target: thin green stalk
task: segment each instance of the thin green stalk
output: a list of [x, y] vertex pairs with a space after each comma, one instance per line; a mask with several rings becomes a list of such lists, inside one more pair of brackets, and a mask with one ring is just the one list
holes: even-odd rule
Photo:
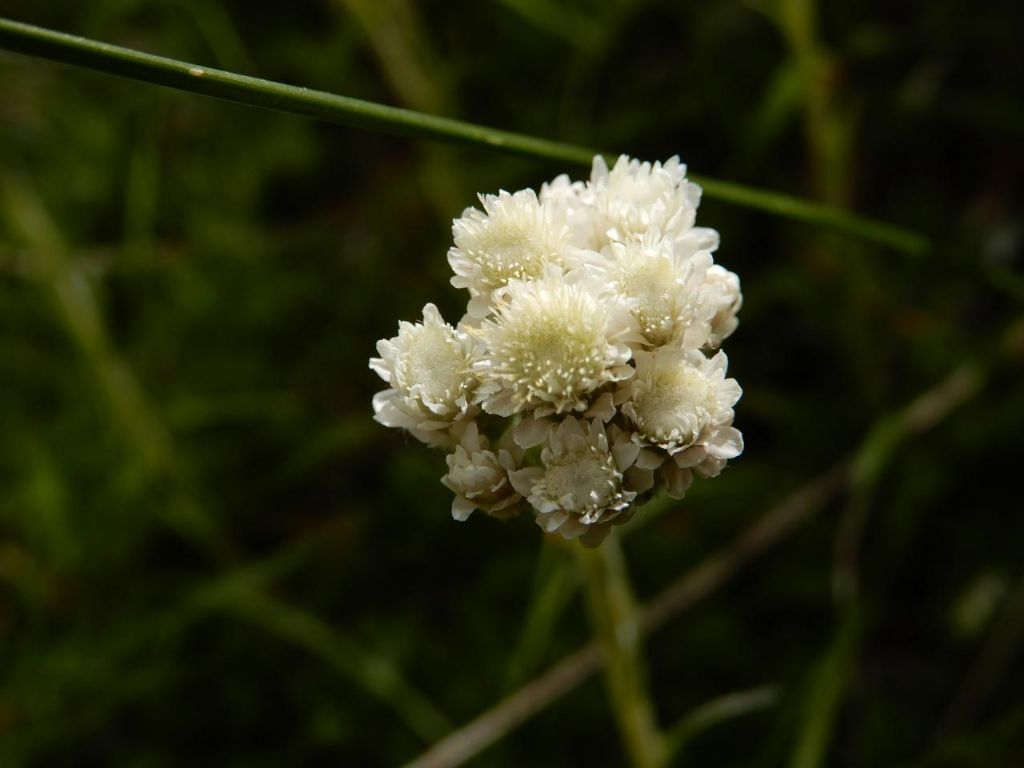
[[921, 254], [930, 249], [930, 243], [921, 235], [897, 226], [859, 216], [839, 208], [817, 203], [804, 199], [710, 178], [690, 173], [688, 177], [703, 188], [705, 196], [807, 223], [815, 224], [825, 228], [856, 235], [865, 240], [885, 244], [902, 251], [913, 254]]
[[611, 535], [602, 546], [592, 550], [578, 548], [587, 584], [588, 602], [592, 625], [603, 654], [605, 678], [611, 704], [630, 763], [636, 768], [658, 768], [664, 764], [666, 751], [664, 737], [657, 725], [655, 712], [648, 691], [642, 647], [642, 637], [635, 604], [626, 573], [624, 559], [616, 537]]
[[[252, 77], [171, 59], [0, 18], [0, 48], [132, 79], [254, 106], [313, 118], [343, 125], [410, 137], [428, 138], [451, 143], [481, 146], [516, 154], [562, 161], [573, 165], [588, 166], [597, 152], [585, 147], [531, 136]], [[701, 176], [692, 176], [710, 198], [833, 229], [909, 252], [921, 252], [930, 247], [926, 239], [916, 233], [795, 197]]]
[[794, 750], [789, 763], [789, 768], [819, 768], [828, 764], [829, 748], [847, 688], [853, 676], [862, 633], [862, 624], [857, 602], [851, 601], [843, 610], [836, 633], [828, 650], [820, 660], [812, 677], [805, 700], [801, 727]]
[[[640, 610], [639, 623], [645, 633], [652, 632], [712, 593], [750, 562], [790, 536], [844, 486], [847, 478], [846, 461], [791, 494], [779, 505], [761, 517], [726, 549], [710, 556], [684, 574]], [[545, 672], [407, 764], [406, 768], [454, 768], [469, 761], [523, 723], [582, 684], [599, 668], [602, 658], [599, 643], [592, 641], [552, 666]]]
[[0, 48], [115, 75], [267, 109], [300, 115], [353, 127], [406, 136], [430, 138], [449, 142], [488, 146], [532, 156], [589, 164], [595, 154], [593, 150], [549, 140], [513, 133], [433, 115], [248, 76], [145, 53], [118, 46], [0, 18]]
[[667, 753], [670, 758], [683, 752], [688, 744], [699, 735], [716, 726], [734, 719], [762, 711], [776, 705], [780, 698], [780, 691], [774, 686], [764, 686], [756, 688], [740, 691], [718, 697], [699, 706], [686, 714], [677, 724], [672, 727], [666, 737]]

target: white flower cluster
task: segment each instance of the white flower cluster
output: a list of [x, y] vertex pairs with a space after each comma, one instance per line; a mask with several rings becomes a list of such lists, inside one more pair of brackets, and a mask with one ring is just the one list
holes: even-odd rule
[[713, 263], [719, 233], [694, 226], [701, 189], [686, 179], [686, 170], [677, 157], [652, 165], [622, 156], [611, 170], [598, 155], [588, 182], [573, 182], [563, 175], [535, 190], [481, 196], [482, 210], [469, 208], [453, 224], [454, 245], [448, 253], [453, 286], [469, 290], [468, 310], [456, 327], [447, 324], [432, 303], [424, 306], [422, 323], [400, 322], [398, 336], [379, 342], [370, 366], [390, 387], [373, 397], [374, 417], [384, 425], [406, 429], [421, 441], [450, 449], [443, 484], [454, 493], [453, 517], [464, 521], [476, 508], [496, 517], [511, 517], [530, 507], [542, 529], [595, 546], [658, 488], [680, 499], [695, 477], [715, 477], [743, 448], [742, 436], [731, 424], [741, 388], [726, 376], [727, 360], [719, 345], [735, 330], [742, 298], [738, 276]]

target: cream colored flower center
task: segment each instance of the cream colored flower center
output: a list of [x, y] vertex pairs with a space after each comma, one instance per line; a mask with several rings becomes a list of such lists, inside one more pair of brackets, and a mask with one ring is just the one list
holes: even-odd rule
[[617, 500], [620, 485], [613, 459], [606, 453], [591, 448], [584, 453], [572, 455], [555, 460], [547, 466], [545, 474], [545, 495], [554, 502], [559, 503], [565, 511], [579, 515], [608, 508]]
[[538, 293], [535, 301], [523, 301], [503, 311], [498, 322], [489, 330], [489, 345], [499, 374], [513, 386], [521, 397], [531, 398], [538, 392], [554, 397], [571, 398], [584, 394], [598, 385], [606, 365], [607, 343], [604, 314], [593, 297], [569, 285]]
[[712, 415], [716, 408], [716, 400], [714, 386], [697, 368], [684, 364], [652, 370], [650, 375], [635, 384], [633, 396], [633, 408], [636, 414], [637, 426], [643, 437], [659, 443], [673, 443], [681, 445], [692, 443], [712, 420]]
[[469, 378], [469, 361], [462, 347], [447, 328], [433, 325], [415, 326], [403, 341], [403, 348], [397, 372], [400, 384], [407, 390], [418, 387], [420, 396], [425, 402], [442, 403], [452, 403], [462, 392]]
[[529, 280], [539, 278], [547, 264], [555, 262], [557, 255], [547, 242], [536, 242], [536, 230], [513, 222], [492, 221], [467, 244], [466, 253], [478, 265], [482, 282], [492, 289], [504, 286], [512, 279]]

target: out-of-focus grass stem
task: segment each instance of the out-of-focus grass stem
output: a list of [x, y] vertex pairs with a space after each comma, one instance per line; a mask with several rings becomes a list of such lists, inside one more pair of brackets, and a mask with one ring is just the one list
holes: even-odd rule
[[779, 690], [771, 685], [732, 693], [718, 697], [695, 708], [680, 719], [669, 731], [666, 737], [667, 760], [671, 760], [684, 752], [686, 745], [702, 733], [720, 724], [736, 718], [762, 711], [776, 705], [780, 697]]

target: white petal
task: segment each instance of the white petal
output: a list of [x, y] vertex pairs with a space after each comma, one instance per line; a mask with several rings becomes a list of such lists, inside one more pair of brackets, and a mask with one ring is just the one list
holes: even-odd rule
[[369, 362], [369, 368], [375, 372], [383, 380], [390, 383], [391, 369], [389, 365], [381, 358], [371, 358]]
[[710, 457], [693, 468], [693, 472], [703, 478], [708, 479], [713, 478], [718, 476], [724, 468], [726, 464], [726, 460]]
[[707, 452], [703, 446], [692, 446], [683, 451], [673, 455], [673, 460], [678, 467], [683, 468], [691, 468], [698, 465], [707, 459]]
[[742, 435], [739, 431], [732, 427], [722, 427], [715, 430], [705, 442], [705, 448], [708, 454], [717, 459], [725, 460], [735, 458], [741, 454], [744, 447]]
[[651, 448], [643, 448], [638, 453], [635, 463], [640, 469], [648, 469], [652, 470], [662, 465], [664, 457]]
[[533, 492], [534, 485], [543, 477], [543, 470], [536, 467], [529, 467], [519, 470], [509, 472], [509, 478], [516, 492], [525, 497], [529, 497]]
[[558, 529], [565, 521], [568, 517], [567, 513], [561, 510], [542, 515], [538, 515], [538, 523], [546, 532], [551, 533]]
[[551, 422], [543, 419], [537, 419], [529, 416], [523, 418], [514, 428], [512, 434], [513, 440], [519, 447], [527, 449], [540, 444], [546, 440], [550, 430], [553, 426]]
[[560, 526], [559, 533], [566, 539], [572, 539], [578, 537], [587, 531], [588, 527], [577, 520], [570, 517]]
[[682, 499], [693, 482], [693, 474], [691, 470], [678, 468], [671, 463], [666, 463], [663, 472], [666, 484], [666, 491], [669, 496], [674, 499]]
[[471, 501], [461, 496], [456, 496], [453, 501], [452, 506], [452, 515], [454, 519], [461, 522], [468, 519], [476, 507]]
[[612, 447], [612, 453], [619, 471], [624, 471], [635, 463], [640, 451], [640, 445], [631, 441], [621, 441]]
[[634, 466], [625, 471], [624, 476], [624, 486], [637, 494], [646, 492], [652, 488], [654, 484], [654, 472], [651, 470], [645, 470]]
[[585, 416], [589, 418], [597, 418], [604, 422], [608, 422], [613, 418], [616, 412], [613, 395], [611, 392], [606, 392], [597, 399], [586, 412]]

